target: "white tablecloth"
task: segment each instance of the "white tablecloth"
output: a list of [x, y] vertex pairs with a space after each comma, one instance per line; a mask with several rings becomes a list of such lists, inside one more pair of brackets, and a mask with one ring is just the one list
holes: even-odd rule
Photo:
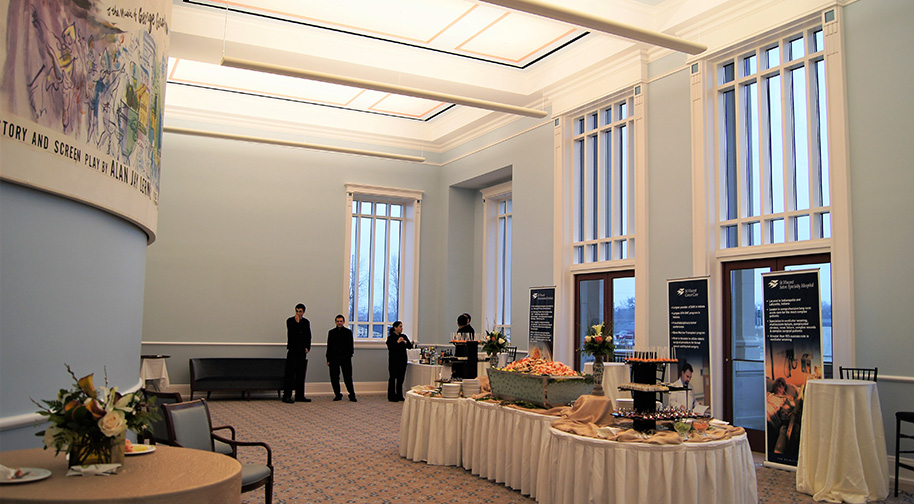
[[161, 390], [169, 387], [170, 384], [166, 364], [166, 358], [141, 358], [140, 378], [145, 381], [149, 380], [153, 380], [157, 388]]
[[875, 382], [855, 380], [827, 380], [807, 380], [805, 391], [796, 481], [797, 490], [810, 495], [818, 501], [861, 503], [871, 500], [884, 500], [889, 494], [889, 481], [885, 437], [877, 386]]
[[442, 378], [446, 378], [451, 376], [450, 366], [420, 364], [408, 362], [404, 383], [404, 390], [408, 390], [417, 385], [435, 385], [435, 380]]
[[537, 479], [541, 450], [544, 441], [548, 436], [550, 426], [558, 417], [539, 414], [532, 412], [503, 407], [495, 403], [480, 402], [469, 400], [461, 403], [466, 409], [466, 427], [463, 439], [462, 466], [473, 474], [503, 484], [524, 494], [535, 498]]
[[401, 456], [413, 461], [425, 461], [431, 465], [450, 465], [459, 466], [461, 462], [461, 454], [466, 408], [460, 406], [459, 402], [468, 400], [457, 399], [429, 398], [407, 391], [401, 418], [399, 452]]
[[653, 445], [642, 443], [623, 443], [579, 436], [550, 428], [540, 459], [536, 498], [539, 503], [600, 503], [741, 504], [753, 504], [758, 502], [756, 474], [751, 451], [745, 434], [728, 440], [674, 445]]
[[[631, 399], [631, 393], [628, 391], [619, 391], [618, 386], [623, 383], [631, 382], [630, 368], [628, 364], [613, 362], [604, 363], [604, 375], [603, 382], [604, 394], [613, 400], [614, 407], [619, 408], [615, 401], [620, 398]], [[588, 362], [584, 364], [584, 374], [593, 374], [593, 362]]]

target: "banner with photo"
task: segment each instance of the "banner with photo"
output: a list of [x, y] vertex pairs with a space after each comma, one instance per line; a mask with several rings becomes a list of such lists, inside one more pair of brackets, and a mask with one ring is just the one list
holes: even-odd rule
[[673, 392], [669, 393], [669, 406], [682, 407], [704, 413], [711, 406], [711, 378], [709, 333], [710, 319], [708, 304], [709, 278], [705, 277], [673, 280], [668, 280], [670, 357], [679, 360], [671, 371], [676, 373], [668, 379], [675, 385], [689, 387], [686, 391]]
[[545, 359], [552, 360], [553, 351], [554, 329], [555, 295], [555, 286], [551, 287], [538, 287], [530, 289], [529, 337], [528, 335], [529, 348], [528, 355]]
[[785, 271], [763, 274], [764, 324], [766, 403], [766, 459], [768, 463], [796, 467], [798, 458], [804, 393], [807, 380], [823, 378], [823, 364], [821, 329], [822, 325], [819, 270]]
[[0, 93], [2, 134], [0, 138], [0, 175], [3, 179], [78, 200], [120, 216], [145, 229], [151, 242], [155, 236], [160, 174], [164, 100], [168, 57], [168, 35], [172, 3], [153, 0], [87, 0], [83, 1], [9, 0], [7, 8], [0, 8], [3, 50], [0, 54]]

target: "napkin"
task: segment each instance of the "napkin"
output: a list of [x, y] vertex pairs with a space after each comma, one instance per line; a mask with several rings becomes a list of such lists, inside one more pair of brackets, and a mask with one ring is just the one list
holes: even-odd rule
[[118, 463], [113, 464], [101, 464], [81, 465], [77, 465], [70, 468], [66, 476], [102, 475], [104, 476], [117, 474], [117, 469], [122, 465]]
[[11, 468], [1, 465], [0, 466], [0, 479], [5, 480], [11, 480], [15, 479], [15, 476], [18, 471], [18, 468]]

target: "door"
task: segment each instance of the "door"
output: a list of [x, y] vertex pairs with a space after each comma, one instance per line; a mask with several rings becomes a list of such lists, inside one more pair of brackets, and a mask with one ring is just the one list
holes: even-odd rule
[[820, 268], [820, 281], [823, 321], [822, 335], [826, 377], [831, 377], [831, 279], [830, 258], [828, 254], [808, 255], [723, 263], [724, 291], [724, 335], [723, 339], [724, 361], [724, 419], [746, 429], [752, 451], [765, 452], [765, 428], [766, 424], [765, 401], [765, 379], [762, 274], [772, 271], [785, 271]]
[[584, 274], [575, 276], [575, 369], [582, 370], [585, 363], [593, 361], [593, 356], [583, 355], [580, 351], [589, 328], [602, 322], [613, 324], [613, 335], [616, 352], [623, 352], [634, 348], [634, 336], [635, 284], [634, 271], [625, 271]]

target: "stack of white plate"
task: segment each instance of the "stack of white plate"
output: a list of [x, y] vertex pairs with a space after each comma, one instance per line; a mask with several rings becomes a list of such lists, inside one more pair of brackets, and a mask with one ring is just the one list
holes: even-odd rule
[[442, 397], [447, 398], [457, 398], [460, 396], [461, 388], [461, 383], [443, 383], [441, 393]]
[[480, 385], [478, 379], [464, 379], [462, 383], [462, 389], [464, 397], [470, 397], [480, 392]]

